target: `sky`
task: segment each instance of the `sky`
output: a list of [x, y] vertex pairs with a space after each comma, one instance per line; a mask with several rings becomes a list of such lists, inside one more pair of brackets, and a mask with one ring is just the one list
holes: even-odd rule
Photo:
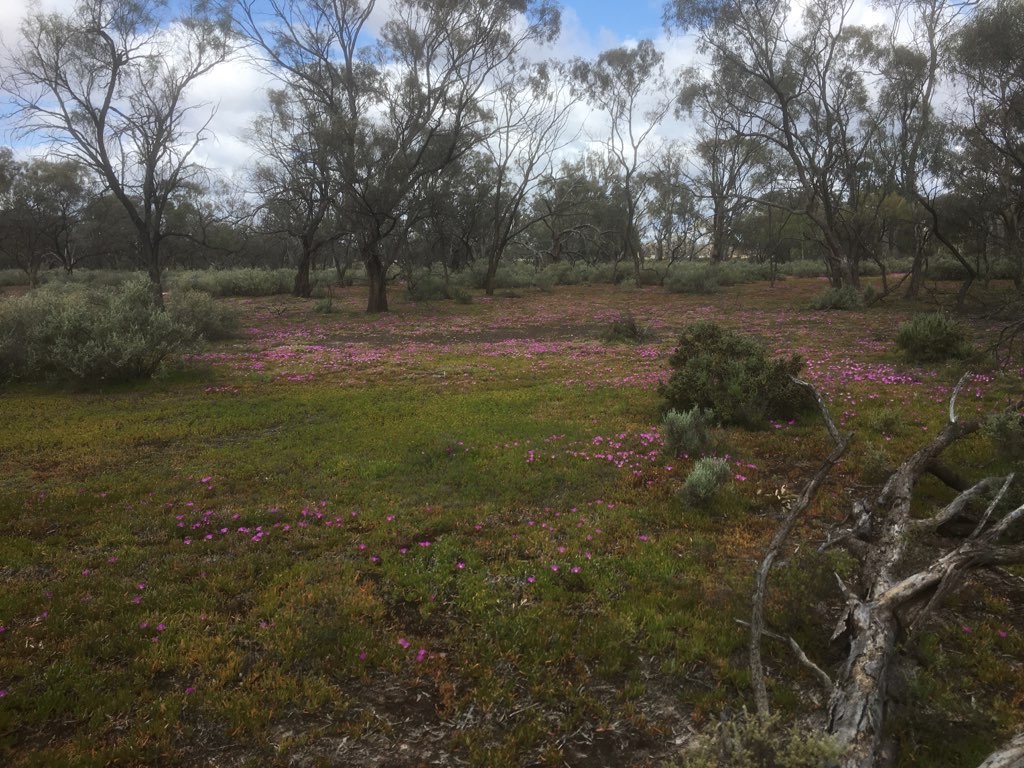
[[[197, 159], [225, 176], [240, 175], [254, 154], [245, 137], [253, 121], [262, 112], [268, 80], [240, 62], [233, 62], [220, 67], [193, 89], [192, 96], [199, 103], [216, 105], [217, 109], [211, 128], [213, 136], [200, 147]], [[589, 58], [606, 49], [634, 42], [645, 37], [657, 40], [672, 53], [667, 58], [673, 66], [680, 53], [679, 46], [668, 43], [662, 24], [664, 0], [562, 0], [562, 36], [550, 53], [564, 59], [579, 56]], [[20, 39], [19, 25], [34, 3], [30, 0], [6, 0], [0, 19], [0, 51], [16, 47]], [[0, 113], [0, 144], [12, 145], [19, 155], [37, 152], [32, 142], [20, 139], [12, 133], [11, 126]], [[43, 11], [68, 11], [74, 4], [74, 0], [38, 0]], [[387, 0], [377, 0], [382, 7]]]

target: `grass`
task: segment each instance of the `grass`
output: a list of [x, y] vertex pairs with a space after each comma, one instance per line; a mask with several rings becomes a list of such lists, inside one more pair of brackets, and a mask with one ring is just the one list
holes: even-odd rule
[[[472, 304], [394, 302], [393, 314], [367, 318], [362, 289], [339, 290], [330, 316], [315, 312], [314, 303], [281, 297], [228, 299], [242, 314], [243, 337], [218, 344], [154, 381], [89, 392], [21, 387], [2, 395], [0, 539], [0, 762], [11, 766], [363, 764], [415, 765], [457, 759], [480, 766], [654, 764], [675, 758], [674, 738], [749, 700], [744, 634], [732, 619], [746, 615], [753, 566], [779, 518], [776, 490], [808, 477], [828, 442], [815, 418], [722, 436], [735, 482], [706, 506], [682, 504], [674, 495], [694, 463], [662, 454], [656, 390], [679, 327], [706, 316], [766, 337], [774, 353], [800, 352], [843, 425], [863, 435], [801, 534], [813, 542], [826, 521], [843, 514], [843, 491], [859, 474], [868, 442], [881, 439], [894, 457], [914, 449], [940, 426], [956, 366], [911, 367], [894, 352], [895, 329], [916, 307], [886, 306], [849, 319], [803, 310], [823, 283], [792, 278], [779, 286], [741, 285], [701, 298], [603, 287], [563, 287], [514, 299], [476, 297]], [[912, 650], [921, 661], [906, 695], [921, 708], [893, 720], [903, 766], [953, 766], [978, 756], [1020, 723], [1021, 684], [1013, 671], [1024, 649], [1024, 625], [1004, 593], [983, 585], [925, 628]], [[835, 598], [830, 572], [849, 565], [807, 547], [777, 572], [770, 610], [773, 623], [819, 659], [835, 662], [817, 606]], [[801, 715], [811, 683], [782, 649], [766, 646], [777, 705]], [[1020, 377], [983, 372], [961, 396], [963, 412], [992, 410], [1019, 391]], [[604, 344], [601, 332], [625, 311], [658, 331], [654, 341], [634, 346]], [[964, 474], [987, 472], [994, 456], [980, 439], [952, 453]], [[967, 746], [927, 716], [970, 730]], [[928, 485], [924, 502], [944, 498], [942, 488]]]

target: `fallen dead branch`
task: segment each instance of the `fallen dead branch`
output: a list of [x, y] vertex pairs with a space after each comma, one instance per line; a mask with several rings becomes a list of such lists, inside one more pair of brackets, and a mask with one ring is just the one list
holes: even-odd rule
[[[791, 640], [787, 639], [800, 663], [812, 670], [818, 680], [832, 682], [828, 711], [828, 731], [846, 751], [842, 768], [876, 768], [880, 763], [888, 679], [897, 641], [940, 605], [941, 600], [978, 568], [1024, 563], [1024, 545], [1004, 543], [1007, 531], [1024, 517], [1024, 506], [1000, 513], [1000, 503], [1014, 479], [1012, 475], [1005, 478], [986, 478], [966, 488], [951, 502], [927, 519], [917, 521], [910, 516], [915, 484], [924, 473], [934, 470], [944, 449], [980, 429], [977, 420], [960, 421], [956, 415], [956, 397], [967, 379], [965, 374], [950, 395], [948, 422], [941, 431], [894, 470], [876, 498], [855, 501], [848, 525], [831, 533], [822, 548], [841, 545], [858, 558], [859, 566], [854, 588], [837, 578], [847, 606], [832, 639], [845, 635], [850, 645], [845, 662], [837, 674], [829, 676]], [[798, 520], [814, 500], [828, 474], [848, 449], [851, 437], [840, 435], [821, 396], [809, 384], [798, 382], [814, 395], [835, 447], [803, 489], [771, 541], [756, 575], [751, 611], [749, 652], [755, 704], [759, 716], [767, 717], [769, 707], [760, 647], [764, 635], [780, 637], [765, 628], [764, 607], [770, 571]], [[938, 527], [963, 516], [970, 504], [995, 492], [994, 496], [969, 534], [923, 568], [908, 574], [903, 572], [916, 533]], [[983, 768], [1002, 768], [1024, 765], [1024, 733], [993, 754], [983, 764]]]

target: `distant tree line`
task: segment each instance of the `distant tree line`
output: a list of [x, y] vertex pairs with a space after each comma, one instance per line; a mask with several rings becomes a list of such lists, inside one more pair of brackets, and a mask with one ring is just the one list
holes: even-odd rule
[[[1024, 292], [1024, 3], [1019, 1], [883, 0], [888, 24], [869, 28], [850, 23], [852, 0], [810, 0], [797, 19], [787, 3], [761, 0], [672, 0], [665, 21], [704, 56], [701, 67], [671, 73], [651, 40], [570, 62], [549, 55], [560, 30], [559, 8], [550, 0], [399, 0], [382, 9], [371, 0], [240, 0], [223, 7], [199, 2], [181, 12], [155, 0], [80, 0], [69, 14], [31, 13], [23, 24], [24, 47], [15, 52], [2, 78], [19, 131], [49, 145], [47, 155], [24, 160], [0, 147], [0, 268], [20, 267], [36, 282], [42, 270], [132, 266], [146, 270], [159, 297], [165, 268], [218, 266], [294, 268], [294, 294], [310, 296], [312, 269], [362, 265], [368, 282], [367, 310], [386, 311], [390, 278], [430, 267], [447, 273], [476, 265], [490, 294], [502, 262], [613, 264], [621, 279], [656, 281], [677, 261], [821, 259], [834, 287], [858, 287], [863, 264], [907, 274], [897, 287], [911, 297], [921, 291], [929, 261], [948, 260], [966, 292], [974, 279], [1005, 276]], [[206, 73], [243, 54], [252, 58], [277, 82], [248, 137], [258, 156], [243, 183], [232, 189], [195, 162], [196, 149], [208, 136], [213, 107], [188, 101], [190, 90]], [[665, 141], [660, 132], [670, 115], [693, 124], [691, 142]], [[594, 130], [574, 131], [583, 114]]]

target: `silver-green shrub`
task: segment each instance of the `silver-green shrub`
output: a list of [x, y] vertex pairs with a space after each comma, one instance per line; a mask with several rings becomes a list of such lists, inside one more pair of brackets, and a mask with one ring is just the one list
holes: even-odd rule
[[688, 476], [680, 492], [685, 500], [696, 503], [709, 501], [724, 486], [733, 478], [731, 468], [726, 460], [716, 457], [704, 457], [697, 461]]
[[179, 322], [157, 306], [150, 283], [143, 278], [135, 278], [116, 288], [72, 285], [45, 287], [20, 297], [0, 302], [0, 381], [66, 381], [89, 384], [130, 380], [151, 376], [166, 358], [181, 351], [197, 338], [196, 327]]
[[684, 454], [697, 455], [706, 451], [711, 446], [711, 427], [714, 418], [713, 411], [695, 406], [689, 410], [679, 411], [671, 409], [665, 414], [662, 424], [663, 450], [665, 454], [674, 457]]

